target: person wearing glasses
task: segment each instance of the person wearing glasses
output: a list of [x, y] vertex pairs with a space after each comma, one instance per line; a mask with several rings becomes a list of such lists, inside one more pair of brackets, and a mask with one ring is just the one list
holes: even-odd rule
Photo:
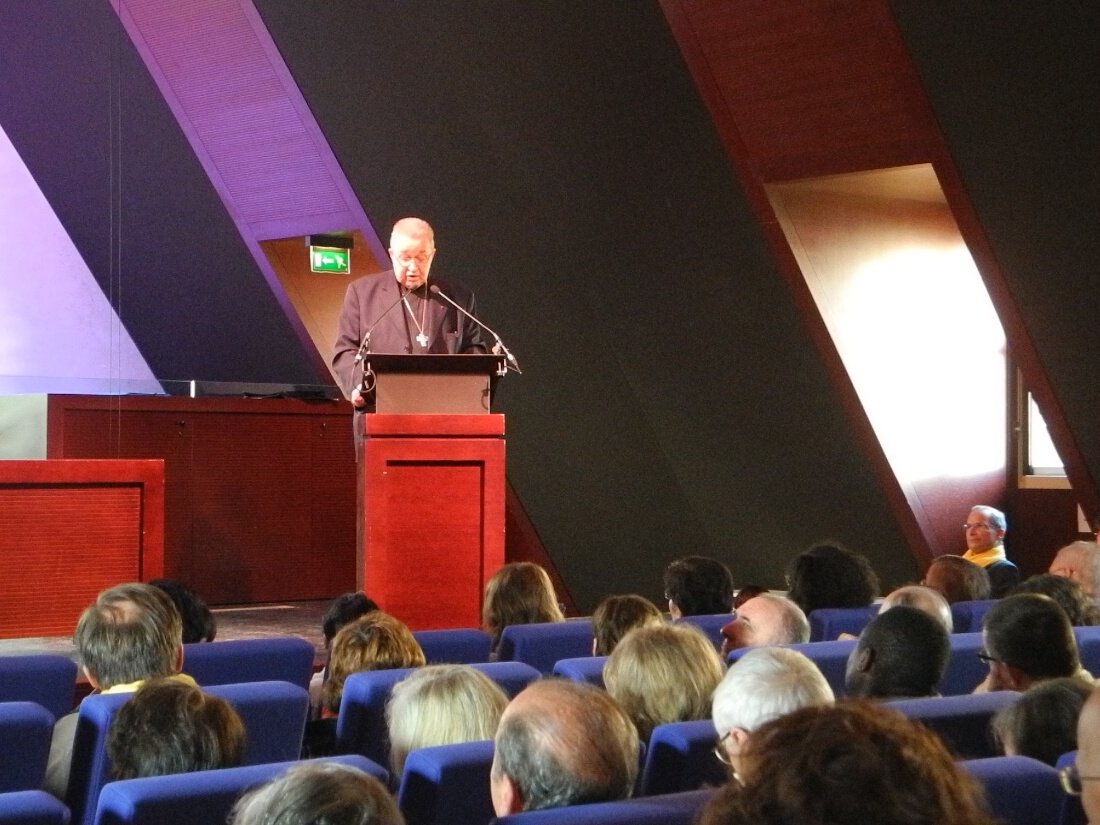
[[1007, 529], [1007, 523], [1004, 513], [988, 505], [976, 505], [971, 508], [968, 519], [963, 526], [968, 550], [961, 557], [974, 563], [985, 569], [990, 579], [992, 598], [999, 598], [1005, 595], [1020, 579], [1019, 571], [1015, 564], [1008, 560], [1003, 542]]
[[1002, 690], [1024, 691], [1033, 685], [1049, 679], [1071, 677], [1092, 684], [1093, 676], [1082, 668], [1072, 626], [1064, 610], [1049, 596], [1027, 593], [1008, 596], [994, 604], [983, 617], [982, 634], [983, 649], [977, 656], [990, 667], [988, 675], [976, 689], [975, 693]]
[[[443, 295], [430, 292], [428, 278], [436, 253], [433, 228], [421, 218], [405, 217], [394, 224], [388, 249], [392, 270], [359, 278], [348, 285], [340, 317], [332, 364], [342, 391], [359, 413], [373, 408], [372, 388], [363, 389], [365, 360], [357, 360], [360, 350], [377, 353], [410, 354], [487, 353], [491, 347], [484, 340], [481, 329], [469, 316], [477, 316], [474, 295], [467, 287], [455, 281], [431, 279]], [[444, 294], [470, 314], [464, 316], [444, 299]], [[356, 416], [356, 434], [361, 435], [362, 419]]]
[[1085, 703], [1078, 718], [1077, 729], [1078, 748], [1075, 762], [1061, 769], [1060, 776], [1063, 788], [1069, 794], [1079, 796], [1089, 823], [1100, 823], [1100, 689], [1093, 690]]

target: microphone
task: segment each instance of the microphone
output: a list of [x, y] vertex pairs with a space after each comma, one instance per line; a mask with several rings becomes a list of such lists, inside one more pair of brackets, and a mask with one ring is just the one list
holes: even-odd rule
[[358, 364], [362, 362], [366, 353], [369, 349], [370, 338], [374, 330], [384, 317], [398, 305], [403, 302], [411, 291], [400, 287], [401, 293], [396, 301], [394, 301], [382, 314], [381, 313], [369, 327], [362, 341], [354, 359], [354, 363]]
[[429, 291], [433, 294], [438, 295], [454, 307], [461, 313], [473, 321], [479, 326], [492, 335], [499, 350], [493, 350], [503, 352], [512, 369], [518, 374], [522, 374], [516, 359], [504, 344], [499, 335], [493, 330], [440, 290], [440, 288], [434, 284], [429, 287]]

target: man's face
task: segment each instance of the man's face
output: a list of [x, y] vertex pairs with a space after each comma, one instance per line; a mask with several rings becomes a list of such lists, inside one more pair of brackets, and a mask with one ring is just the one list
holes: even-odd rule
[[406, 289], [414, 289], [426, 283], [435, 252], [434, 243], [430, 235], [425, 234], [411, 235], [398, 232], [392, 235], [389, 252], [395, 277]]
[[[1079, 775], [1083, 777], [1100, 777], [1100, 692], [1094, 691], [1084, 705], [1078, 720], [1078, 747], [1076, 762]], [[1081, 799], [1089, 823], [1100, 823], [1100, 781], [1086, 779], [1081, 782], [1082, 790]]]
[[987, 550], [996, 545], [1004, 535], [1004, 531], [997, 528], [979, 511], [972, 511], [969, 516], [964, 529], [968, 549], [975, 552]]
[[740, 648], [786, 643], [782, 636], [782, 614], [779, 606], [770, 600], [757, 597], [744, 602], [737, 610], [733, 620], [722, 628], [721, 632], [724, 638], [722, 649], [723, 653]]

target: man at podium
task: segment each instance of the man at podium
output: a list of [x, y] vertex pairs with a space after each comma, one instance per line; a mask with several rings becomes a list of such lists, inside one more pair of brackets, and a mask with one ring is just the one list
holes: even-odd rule
[[[393, 270], [358, 278], [348, 286], [339, 322], [338, 333], [332, 362], [342, 391], [358, 411], [369, 411], [373, 404], [371, 393], [363, 388], [363, 356], [368, 353], [429, 354], [489, 353], [480, 327], [471, 319], [476, 313], [474, 294], [466, 287], [454, 281], [434, 279], [429, 289], [428, 277], [436, 251], [432, 227], [421, 218], [407, 217], [397, 221], [392, 230], [389, 249]], [[444, 296], [465, 309], [469, 315], [462, 315]]]

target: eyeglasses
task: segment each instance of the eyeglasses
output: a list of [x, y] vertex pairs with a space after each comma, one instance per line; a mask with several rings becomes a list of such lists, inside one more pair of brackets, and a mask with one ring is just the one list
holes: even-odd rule
[[407, 266], [415, 261], [417, 265], [422, 267], [426, 265], [434, 253], [423, 253], [416, 255], [410, 255], [405, 253], [401, 253], [394, 256], [398, 263], [403, 266]]
[[713, 752], [716, 758], [724, 765], [732, 769], [733, 765], [728, 756], [724, 748], [724, 742], [732, 735], [732, 729], [718, 739], [713, 748]]
[[1100, 780], [1099, 776], [1082, 776], [1080, 775], [1076, 764], [1071, 764], [1061, 768], [1058, 772], [1059, 779], [1064, 792], [1070, 795], [1077, 796], [1083, 792], [1082, 781], [1093, 781]]
[[964, 523], [962, 526], [964, 530], [975, 529], [980, 529], [993, 530], [997, 529], [993, 525], [982, 523]]
[[987, 665], [993, 663], [997, 663], [1003, 661], [991, 655], [985, 651], [979, 651], [976, 655], [981, 661]]

